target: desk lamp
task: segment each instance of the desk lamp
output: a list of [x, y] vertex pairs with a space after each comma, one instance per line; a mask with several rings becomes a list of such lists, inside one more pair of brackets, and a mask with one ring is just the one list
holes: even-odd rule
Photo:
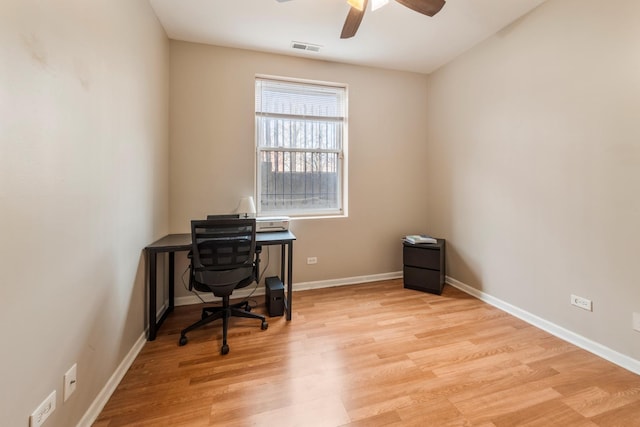
[[240, 214], [240, 218], [255, 218], [256, 214], [256, 209], [252, 195], [247, 197], [243, 197], [240, 201], [236, 209], [236, 213]]

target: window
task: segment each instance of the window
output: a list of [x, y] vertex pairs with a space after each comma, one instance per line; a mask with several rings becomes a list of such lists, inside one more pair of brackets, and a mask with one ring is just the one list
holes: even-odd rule
[[340, 215], [345, 213], [344, 189], [345, 175], [346, 86], [321, 83], [280, 80], [272, 78], [257, 77], [255, 94], [256, 140], [257, 211], [263, 215]]

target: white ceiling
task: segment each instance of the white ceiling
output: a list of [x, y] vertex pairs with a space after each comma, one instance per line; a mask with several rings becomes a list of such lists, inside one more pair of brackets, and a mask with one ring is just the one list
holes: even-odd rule
[[[448, 0], [442, 10], [432, 18], [411, 10], [392, 0], [384, 7], [375, 11], [367, 10], [356, 36], [350, 39], [340, 39], [340, 33], [349, 8], [345, 0], [294, 0], [283, 2], [275, 0], [149, 0], [170, 39], [255, 50], [392, 69], [429, 73], [527, 13], [547, 0]], [[322, 46], [319, 52], [298, 50], [291, 47], [292, 40]]]

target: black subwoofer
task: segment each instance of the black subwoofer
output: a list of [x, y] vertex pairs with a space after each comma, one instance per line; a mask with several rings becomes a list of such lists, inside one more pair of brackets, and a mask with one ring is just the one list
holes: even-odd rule
[[269, 316], [273, 317], [276, 316], [283, 316], [285, 304], [284, 297], [284, 286], [280, 278], [275, 276], [265, 278], [265, 303]]

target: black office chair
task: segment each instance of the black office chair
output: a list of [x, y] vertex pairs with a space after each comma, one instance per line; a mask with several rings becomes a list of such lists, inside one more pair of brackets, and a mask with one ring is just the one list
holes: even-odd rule
[[256, 245], [255, 233], [256, 227], [255, 219], [243, 219], [217, 218], [219, 219], [197, 220], [191, 221], [192, 248], [190, 271], [189, 288], [202, 292], [211, 292], [216, 296], [222, 298], [222, 307], [203, 307], [201, 320], [182, 330], [179, 342], [180, 347], [187, 343], [186, 333], [218, 319], [223, 319], [223, 334], [221, 354], [226, 354], [230, 351], [227, 342], [228, 324], [230, 316], [261, 319], [261, 330], [267, 329], [268, 323], [263, 315], [251, 313], [248, 301], [230, 305], [229, 298], [235, 289], [245, 287], [258, 279], [258, 270], [255, 251]]

